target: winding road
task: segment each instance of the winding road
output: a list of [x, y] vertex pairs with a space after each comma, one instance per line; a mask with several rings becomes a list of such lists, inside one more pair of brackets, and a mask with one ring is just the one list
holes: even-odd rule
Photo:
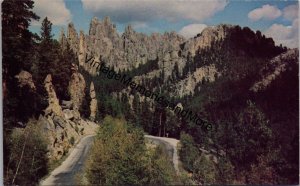
[[[93, 141], [95, 135], [90, 135], [81, 139], [80, 141], [72, 151], [70, 155], [67, 158], [61, 165], [51, 172], [50, 176], [40, 182], [40, 185], [44, 186], [61, 185], [63, 186], [68, 185], [76, 185], [76, 176], [78, 173], [82, 173], [84, 164]], [[174, 165], [174, 168], [178, 174], [179, 171], [178, 166], [178, 160], [179, 158], [177, 152], [177, 145], [180, 140], [172, 139], [174, 138], [159, 137], [149, 135], [145, 135], [145, 139], [157, 145], [162, 145], [166, 150], [168, 154]]]
[[88, 152], [91, 146], [93, 141], [94, 135], [84, 136], [72, 151], [71, 153], [63, 163], [53, 171], [51, 173], [49, 177], [42, 181], [40, 185], [45, 186], [49, 186], [56, 185], [54, 186], [63, 185], [61, 186], [70, 185], [76, 185], [76, 180], [75, 180], [77, 173], [78, 173], [82, 172], [84, 163], [87, 158]]
[[166, 149], [170, 158], [172, 160], [174, 167], [175, 170], [177, 174], [179, 173], [179, 169], [178, 167], [179, 161], [179, 157], [177, 151], [177, 145], [179, 142], [179, 140], [172, 138], [160, 137], [148, 135], [145, 135], [145, 137], [148, 141], [149, 140], [157, 145], [163, 145]]

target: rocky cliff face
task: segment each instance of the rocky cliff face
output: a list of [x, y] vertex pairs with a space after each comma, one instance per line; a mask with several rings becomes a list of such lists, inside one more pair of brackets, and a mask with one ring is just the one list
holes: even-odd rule
[[202, 84], [202, 82], [211, 82], [215, 81], [215, 78], [221, 76], [221, 73], [216, 70], [215, 65], [208, 65], [210, 66], [206, 66], [199, 68], [197, 68], [196, 71], [189, 75], [188, 76], [188, 77], [176, 83], [175, 84], [173, 88], [174, 88], [174, 92], [171, 92], [172, 97], [173, 96], [177, 96], [182, 97], [188, 95], [194, 95], [195, 89], [196, 87], [199, 83]]
[[213, 42], [219, 41], [223, 39], [228, 36], [229, 33], [230, 35], [230, 31], [233, 27], [234, 26], [221, 24], [222, 25], [208, 27], [203, 30], [197, 37], [189, 39], [186, 43], [185, 41], [184, 47], [182, 53], [183, 56], [188, 56], [190, 52], [191, 57], [195, 55], [197, 50], [202, 49], [208, 47], [210, 47]]
[[260, 71], [261, 76], [261, 80], [255, 83], [250, 89], [251, 91], [256, 92], [262, 91], [267, 87], [277, 78], [284, 72], [292, 69], [291, 65], [296, 64], [298, 67], [299, 63], [299, 53], [298, 49], [291, 49], [284, 53], [278, 56], [277, 56], [268, 62], [264, 68]]

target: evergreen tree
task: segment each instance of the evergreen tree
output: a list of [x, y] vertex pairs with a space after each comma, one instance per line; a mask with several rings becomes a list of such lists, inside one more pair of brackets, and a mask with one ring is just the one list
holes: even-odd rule
[[[34, 42], [34, 35], [28, 29], [31, 20], [38, 20], [39, 18], [32, 10], [34, 3], [32, 0], [21, 0], [23, 1], [15, 0], [4, 0], [2, 4], [2, 34], [3, 44], [2, 49], [3, 59], [3, 81], [4, 85], [9, 86], [6, 88], [10, 89], [9, 85], [12, 85], [14, 77], [22, 69], [29, 70], [31, 60], [30, 57], [31, 56]], [[3, 91], [6, 91], [5, 86]]]
[[45, 17], [42, 23], [41, 30], [41, 34], [42, 44], [46, 45], [47, 46], [51, 45], [52, 38], [53, 36], [51, 32], [52, 30], [52, 23], [47, 19], [49, 18]]

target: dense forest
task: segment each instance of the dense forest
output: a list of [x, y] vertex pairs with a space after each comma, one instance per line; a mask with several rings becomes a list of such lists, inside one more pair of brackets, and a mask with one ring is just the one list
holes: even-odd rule
[[[182, 74], [178, 73], [178, 67], [174, 68], [171, 78], [164, 82], [164, 74], [143, 82], [144, 86], [159, 93], [175, 103], [183, 103], [186, 108], [213, 124], [213, 130], [208, 132], [195, 124], [178, 117], [174, 113], [158, 104], [153, 104], [149, 101], [140, 101], [139, 95], [133, 92], [124, 93], [119, 97], [113, 96], [113, 93], [119, 93], [126, 87], [118, 81], [105, 78], [103, 74], [92, 76], [80, 67], [79, 72], [83, 75], [87, 85], [93, 82], [95, 86], [96, 97], [99, 102], [96, 120], [100, 125], [86, 168], [87, 183], [82, 184], [136, 185], [205, 184], [298, 184], [299, 174], [299, 94], [298, 63], [290, 63], [287, 69], [267, 87], [262, 91], [254, 92], [250, 90], [253, 84], [261, 79], [261, 71], [271, 59], [287, 51], [286, 47], [276, 46], [272, 38], [266, 38], [260, 31], [254, 32], [246, 27], [234, 26], [230, 31], [229, 37], [211, 44], [211, 46], [197, 51], [195, 56], [188, 58]], [[72, 64], [78, 64], [78, 59], [68, 44], [64, 49], [52, 34], [52, 23], [47, 17], [43, 18], [40, 34], [34, 34], [28, 29], [32, 20], [41, 19], [32, 10], [35, 3], [31, 0], [4, 0], [2, 4], [2, 44], [3, 62], [2, 75], [3, 79], [4, 177], [5, 185], [24, 185], [37, 184], [41, 178], [48, 174], [50, 169], [47, 154], [47, 141], [37, 120], [47, 106], [47, 98], [43, 82], [48, 73], [53, 75], [53, 84], [59, 100], [68, 100], [69, 96], [66, 90], [72, 74]], [[223, 74], [213, 82], [204, 79], [198, 83], [194, 94], [180, 97], [170, 95], [174, 88], [174, 83], [187, 77], [197, 69], [212, 64]], [[148, 149], [144, 137], [144, 133], [164, 137], [180, 139], [179, 153], [182, 164], [182, 176], [177, 176], [173, 167], [162, 147]], [[134, 69], [120, 72], [133, 77], [145, 74], [159, 68], [158, 59], [150, 60]], [[34, 91], [26, 86], [20, 87], [16, 77], [22, 70], [31, 73], [35, 87]], [[80, 111], [82, 117], [88, 119], [90, 98], [86, 92]], [[133, 95], [132, 105], [128, 102]], [[128, 162], [133, 165], [128, 167]]]

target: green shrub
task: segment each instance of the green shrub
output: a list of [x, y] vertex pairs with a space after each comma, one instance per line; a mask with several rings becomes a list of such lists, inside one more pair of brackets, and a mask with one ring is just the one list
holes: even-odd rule
[[216, 169], [214, 163], [208, 158], [204, 155], [199, 156], [194, 163], [193, 176], [193, 180], [195, 180], [198, 184], [202, 185], [213, 184], [216, 182]]
[[200, 152], [197, 147], [192, 136], [183, 132], [182, 134], [181, 132], [180, 139], [181, 147], [179, 151], [179, 155], [181, 160], [183, 164], [183, 167], [188, 171], [192, 172], [194, 168], [194, 163], [199, 156], [200, 156]]
[[126, 121], [123, 119], [115, 119], [109, 116], [105, 118], [103, 123], [100, 127], [93, 146], [92, 145], [90, 156], [86, 168], [86, 173], [89, 184], [104, 185], [155, 185], [170, 184], [173, 178], [174, 172], [172, 165], [168, 159], [162, 154], [162, 150], [160, 148], [148, 150], [146, 147], [142, 130], [126, 125]]

